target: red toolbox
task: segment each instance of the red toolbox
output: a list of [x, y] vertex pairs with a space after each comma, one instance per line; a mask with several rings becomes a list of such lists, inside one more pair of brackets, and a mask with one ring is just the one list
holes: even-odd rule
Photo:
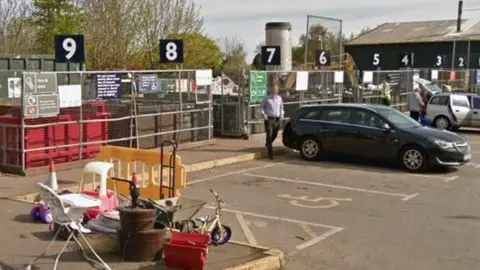
[[172, 231], [171, 239], [169, 243], [165, 243], [163, 247], [164, 257], [164, 262], [166, 267], [189, 270], [202, 270], [205, 268], [207, 257], [206, 258], [207, 251], [207, 247], [209, 240], [209, 236], [204, 234], [198, 234], [179, 232]]

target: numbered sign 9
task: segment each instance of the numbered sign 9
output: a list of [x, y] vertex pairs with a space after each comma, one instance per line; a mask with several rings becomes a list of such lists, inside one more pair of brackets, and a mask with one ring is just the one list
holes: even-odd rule
[[372, 63], [373, 67], [378, 68], [380, 67], [381, 63], [381, 54], [379, 53], [374, 53], [372, 57]]
[[331, 61], [330, 52], [326, 50], [317, 50], [316, 53], [316, 66], [321, 67], [326, 67], [331, 65]]
[[183, 53], [184, 47], [183, 40], [175, 39], [167, 39], [163, 40], [160, 40], [160, 61], [163, 63], [183, 63], [184, 59]]
[[261, 47], [261, 51], [262, 63], [265, 65], [280, 65], [281, 63], [281, 47], [279, 46], [263, 46]]
[[463, 56], [458, 56], [456, 60], [455, 66], [458, 68], [466, 68], [467, 66], [467, 57]]
[[84, 40], [84, 35], [55, 35], [55, 58], [56, 62], [85, 63]]
[[414, 62], [414, 54], [412, 53], [403, 53], [399, 54], [398, 62], [398, 66], [399, 68], [403, 68], [412, 67]]

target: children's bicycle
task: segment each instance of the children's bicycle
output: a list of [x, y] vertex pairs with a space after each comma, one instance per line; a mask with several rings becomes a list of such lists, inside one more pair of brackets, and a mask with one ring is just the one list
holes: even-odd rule
[[196, 220], [202, 224], [200, 226], [196, 226], [190, 230], [187, 230], [193, 233], [206, 234], [210, 234], [211, 243], [214, 245], [222, 245], [228, 242], [232, 235], [232, 231], [230, 227], [223, 225], [220, 220], [220, 213], [223, 206], [224, 202], [214, 190], [210, 189], [210, 191], [215, 197], [216, 202], [217, 206], [215, 210], [215, 215], [211, 216], [208, 215], [196, 218]]

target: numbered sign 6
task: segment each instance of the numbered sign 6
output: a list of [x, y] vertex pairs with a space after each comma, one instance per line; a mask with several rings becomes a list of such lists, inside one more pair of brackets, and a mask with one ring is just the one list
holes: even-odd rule
[[55, 58], [56, 62], [85, 63], [84, 40], [84, 35], [55, 35]]
[[412, 67], [413, 66], [414, 58], [414, 54], [412, 53], [403, 53], [399, 55], [399, 59], [398, 66], [400, 68]]
[[163, 63], [183, 63], [184, 59], [183, 54], [184, 47], [183, 40], [175, 39], [167, 39], [163, 40], [160, 40], [160, 61]]
[[381, 61], [381, 55], [378, 53], [374, 53], [372, 59], [372, 65], [375, 67], [380, 67]]
[[261, 49], [262, 63], [265, 65], [280, 65], [281, 63], [281, 47], [279, 46], [262, 46]]
[[330, 52], [326, 50], [317, 50], [316, 53], [316, 65], [319, 67], [323, 67], [330, 66], [331, 64]]

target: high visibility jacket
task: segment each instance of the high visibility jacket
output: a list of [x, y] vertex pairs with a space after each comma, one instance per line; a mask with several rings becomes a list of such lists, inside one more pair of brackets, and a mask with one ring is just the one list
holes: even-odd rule
[[383, 98], [389, 100], [391, 99], [391, 91], [390, 86], [388, 82], [384, 82], [382, 85], [381, 92], [381, 98]]
[[447, 92], [451, 92], [452, 91], [452, 87], [450, 85], [446, 84], [444, 84], [444, 87]]

